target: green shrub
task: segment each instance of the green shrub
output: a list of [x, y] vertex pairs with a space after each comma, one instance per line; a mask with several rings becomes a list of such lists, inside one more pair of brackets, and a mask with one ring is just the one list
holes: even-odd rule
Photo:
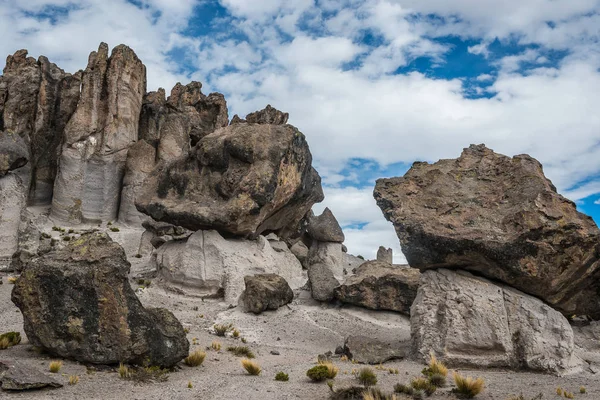
[[357, 378], [362, 385], [366, 387], [373, 386], [377, 385], [377, 377], [376, 375], [371, 368], [365, 367], [361, 369], [360, 369], [357, 375]]
[[314, 381], [319, 382], [327, 380], [330, 373], [328, 367], [325, 365], [318, 365], [309, 369], [306, 373], [306, 374], [310, 379]]
[[228, 351], [239, 357], [245, 357], [249, 359], [255, 358], [255, 356], [251, 350], [246, 346], [231, 346], [227, 348], [227, 352]]
[[16, 332], [12, 331], [11, 332], [7, 332], [3, 334], [0, 334], [0, 340], [7, 339], [10, 347], [18, 344], [21, 342], [21, 337], [20, 332]]
[[454, 372], [454, 379], [456, 386], [452, 391], [461, 397], [468, 398], [473, 398], [479, 394], [484, 390], [484, 381], [481, 377], [476, 379], [469, 377], [464, 377], [457, 372]]
[[275, 380], [278, 381], [285, 381], [285, 382], [289, 381], [289, 375], [281, 371], [275, 375]]

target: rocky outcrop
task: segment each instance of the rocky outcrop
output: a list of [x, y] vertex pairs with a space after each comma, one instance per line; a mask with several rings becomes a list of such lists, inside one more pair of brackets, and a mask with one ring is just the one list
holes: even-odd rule
[[311, 210], [307, 215], [307, 235], [314, 240], [324, 242], [333, 242], [342, 243], [345, 239], [343, 232], [337, 220], [329, 208], [327, 206], [320, 216], [315, 216]]
[[117, 218], [121, 191], [121, 183], [123, 179], [128, 149], [138, 138], [138, 127], [143, 95], [146, 89], [145, 67], [130, 48], [124, 45], [115, 46], [109, 58], [107, 44], [102, 43], [97, 52], [92, 52], [82, 78], [81, 95], [74, 114], [66, 125], [58, 175], [55, 184], [52, 205], [52, 217], [75, 223], [86, 221], [109, 221]]
[[339, 281], [335, 278], [330, 266], [320, 263], [309, 265], [308, 270], [308, 275], [311, 291], [312, 298], [318, 301], [328, 302], [334, 299], [334, 289], [339, 286]]
[[13, 255], [19, 249], [19, 230], [21, 222], [21, 215], [26, 205], [26, 200], [27, 186], [20, 175], [12, 172], [7, 175], [0, 178], [0, 266], [7, 267]]
[[61, 383], [35, 369], [30, 367], [19, 361], [14, 361], [10, 362], [6, 361], [0, 361], [0, 385], [2, 389], [6, 391], [18, 391], [39, 389], [46, 388], [59, 388], [63, 386]]
[[312, 157], [303, 134], [290, 125], [262, 125], [241, 123], [219, 129], [200, 140], [193, 151], [186, 156], [159, 166], [149, 176], [136, 199], [136, 208], [156, 219], [185, 227], [191, 230], [212, 229], [236, 235], [254, 238], [264, 232], [274, 232], [284, 239], [280, 231], [289, 226], [297, 225], [314, 203], [323, 200], [319, 174], [311, 167]]
[[386, 248], [382, 246], [381, 245], [378, 249], [376, 257], [377, 261], [383, 262], [389, 264], [393, 264], [393, 252], [391, 248]]
[[149, 365], [172, 366], [188, 355], [189, 344], [182, 326], [172, 313], [164, 309], [145, 309], [135, 295], [128, 281], [129, 264], [122, 248], [105, 234], [89, 232], [62, 249], [51, 252], [28, 263], [15, 285], [12, 294], [12, 300], [22, 312], [24, 320], [24, 329], [31, 344], [43, 348], [52, 355], [73, 359], [81, 362], [99, 364], [131, 363]]
[[542, 299], [566, 315], [579, 314], [600, 318], [600, 232], [591, 218], [578, 212], [574, 203], [559, 195], [550, 181], [544, 177], [541, 164], [528, 155], [519, 155], [512, 158], [498, 154], [482, 145], [471, 145], [458, 159], [442, 160], [434, 164], [415, 163], [403, 178], [378, 179], [374, 192], [375, 197], [386, 218], [394, 224], [403, 252], [411, 266], [424, 270], [438, 268], [465, 269], [495, 279]]
[[280, 307], [289, 303], [293, 300], [294, 294], [288, 283], [280, 276], [276, 274], [261, 274], [257, 275], [244, 277], [245, 289], [241, 297], [241, 301], [246, 311], [258, 314], [268, 310], [276, 310]]
[[11, 171], [25, 166], [29, 160], [29, 153], [26, 142], [19, 136], [9, 131], [0, 131], [0, 178], [4, 176]]
[[538, 299], [506, 286], [498, 286], [485, 279], [476, 277], [466, 272], [455, 272], [442, 269], [423, 272], [417, 296], [411, 308], [411, 334], [413, 350], [419, 359], [428, 360], [431, 353], [451, 366], [523, 368], [554, 373], [565, 373], [576, 366], [573, 356], [573, 332], [566, 318]]
[[193, 233], [188, 239], [169, 241], [163, 244], [156, 250], [155, 260], [159, 276], [163, 278], [170, 286], [176, 286], [179, 290], [193, 295], [212, 296], [222, 296], [226, 302], [236, 305], [244, 289], [244, 276], [271, 273], [276, 273], [286, 280], [293, 290], [299, 288], [306, 282], [306, 276], [303, 272], [301, 264], [289, 250], [278, 251], [273, 248], [268, 240], [261, 236], [255, 240], [236, 238], [225, 238], [216, 231], [200, 231]]
[[153, 169], [155, 165], [156, 149], [144, 140], [140, 140], [131, 146], [128, 151], [126, 160], [124, 177], [123, 179], [118, 217], [119, 221], [126, 224], [134, 224], [139, 225], [147, 217], [142, 214], [136, 209], [135, 204], [136, 193], [139, 191], [145, 179]]
[[346, 338], [343, 349], [348, 358], [354, 362], [369, 364], [380, 364], [393, 359], [402, 359], [410, 355], [410, 343], [407, 341], [404, 342], [395, 340], [391, 341], [381, 341], [375, 338], [359, 335], [354, 335]]
[[342, 302], [376, 310], [388, 310], [400, 312], [409, 315], [411, 306], [417, 294], [420, 274], [418, 270], [408, 267], [396, 267], [384, 262], [376, 261], [368, 261], [356, 269], [356, 275], [348, 277], [342, 285], [335, 289], [335, 297]]
[[235, 114], [230, 124], [247, 123], [262, 124], [281, 125], [286, 125], [290, 114], [279, 111], [270, 105], [267, 105], [265, 109], [251, 113], [247, 115], [245, 120], [240, 118]]

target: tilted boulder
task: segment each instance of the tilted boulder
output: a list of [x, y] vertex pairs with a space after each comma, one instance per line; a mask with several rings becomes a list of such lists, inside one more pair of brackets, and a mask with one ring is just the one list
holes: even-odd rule
[[503, 285], [496, 285], [485, 279], [476, 277], [466, 272], [440, 269], [433, 271], [427, 271], [422, 274], [417, 296], [411, 308], [411, 334], [413, 350], [417, 357], [425, 361], [429, 359], [431, 353], [450, 366], [522, 368], [560, 374], [577, 370], [577, 363], [574, 355], [573, 332], [565, 317], [538, 299]]
[[327, 206], [321, 215], [315, 216], [310, 210], [307, 216], [307, 234], [314, 240], [325, 242], [333, 242], [342, 243], [345, 239], [344, 234], [337, 220], [329, 208]]
[[356, 269], [356, 274], [348, 277], [344, 283], [335, 289], [335, 297], [342, 302], [377, 310], [388, 310], [400, 312], [409, 315], [411, 306], [416, 296], [419, 283], [420, 271], [409, 267], [397, 267], [381, 261], [368, 261]]
[[244, 277], [245, 287], [241, 300], [246, 311], [258, 314], [268, 310], [276, 310], [280, 307], [289, 303], [293, 300], [294, 295], [292, 290], [284, 278], [276, 274], [261, 274], [257, 275]]
[[158, 275], [178, 291], [195, 295], [222, 297], [230, 304], [237, 304], [244, 289], [244, 276], [271, 273], [276, 273], [286, 280], [293, 290], [299, 288], [306, 282], [306, 276], [300, 263], [289, 249], [274, 249], [269, 241], [261, 236], [254, 240], [235, 238], [225, 238], [215, 230], [203, 231], [194, 232], [188, 239], [168, 241], [160, 246], [156, 251], [155, 259]]
[[138, 138], [138, 127], [143, 95], [146, 89], [146, 72], [145, 67], [132, 50], [124, 45], [115, 46], [109, 58], [107, 44], [102, 43], [97, 52], [92, 52], [82, 78], [81, 95], [75, 112], [65, 127], [64, 138], [58, 176], [55, 182], [52, 206], [52, 216], [57, 219], [74, 223], [86, 221], [108, 221], [117, 219], [121, 190], [121, 184], [124, 175], [128, 149]]
[[550, 181], [544, 177], [541, 164], [528, 155], [519, 155], [512, 158], [498, 154], [482, 145], [472, 145], [457, 159], [441, 160], [434, 164], [415, 163], [403, 178], [378, 179], [373, 195], [387, 219], [393, 223], [400, 241], [402, 250], [411, 266], [423, 270], [438, 268], [465, 269], [495, 279], [542, 299], [566, 315], [579, 314], [600, 318], [600, 231], [591, 218], [578, 212], [574, 203], [558, 194]]
[[318, 301], [322, 301], [326, 302], [334, 299], [334, 289], [339, 286], [339, 282], [335, 277], [332, 270], [328, 265], [320, 263], [309, 265], [308, 270], [308, 275], [311, 291], [312, 298]]
[[240, 118], [237, 114], [232, 118], [231, 124], [244, 123], [267, 124], [278, 125], [286, 125], [290, 114], [278, 110], [274, 108], [270, 105], [267, 105], [265, 109], [251, 113], [247, 115], [245, 120]]
[[129, 363], [166, 366], [172, 366], [188, 355], [189, 343], [181, 324], [169, 310], [154, 308], [144, 308], [130, 286], [128, 276], [130, 265], [126, 258], [123, 248], [102, 233], [87, 233], [60, 250], [51, 252], [28, 263], [16, 283], [12, 293], [12, 301], [21, 310], [24, 320], [24, 329], [31, 344], [41, 347], [53, 355], [73, 359], [85, 363], [102, 364]]
[[14, 361], [10, 362], [6, 361], [0, 361], [0, 387], [6, 391], [16, 391], [33, 390], [45, 388], [59, 388], [64, 385], [53, 378], [46, 375], [38, 370], [28, 366], [21, 361]]
[[214, 229], [236, 235], [254, 238], [264, 232], [274, 232], [284, 239], [279, 231], [290, 225], [297, 225], [314, 203], [323, 199], [320, 177], [311, 165], [312, 158], [304, 135], [291, 125], [266, 125], [241, 123], [222, 128], [202, 138], [190, 153], [169, 163], [160, 165], [149, 175], [136, 199], [136, 207], [156, 220], [167, 222], [193, 230]]

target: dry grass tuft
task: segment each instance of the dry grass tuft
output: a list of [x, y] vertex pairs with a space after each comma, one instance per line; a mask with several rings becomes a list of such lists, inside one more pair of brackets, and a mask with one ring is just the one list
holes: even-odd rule
[[215, 324], [213, 327], [217, 336], [225, 336], [227, 332], [233, 329], [233, 325], [231, 323], [229, 324]]
[[216, 341], [213, 341], [211, 344], [211, 348], [216, 351], [220, 351], [222, 346], [220, 342]]
[[68, 384], [70, 385], [74, 385], [78, 383], [79, 381], [79, 376], [74, 375], [70, 375], [72, 376], [69, 376], [69, 380]]
[[51, 361], [49, 365], [49, 371], [52, 373], [58, 373], [62, 367], [63, 363], [62, 361]]
[[120, 363], [118, 371], [120, 378], [124, 379], [128, 379], [131, 378], [132, 373], [128, 367], [122, 363]]
[[339, 368], [329, 361], [323, 361], [318, 363], [320, 364], [318, 365], [322, 365], [327, 367], [327, 379], [334, 379], [337, 375], [339, 371]]
[[232, 336], [235, 338], [238, 338], [239, 337], [241, 333], [238, 329], [234, 329], [232, 332]]
[[461, 397], [468, 398], [473, 398], [482, 392], [483, 393], [485, 381], [481, 378], [464, 377], [457, 372], [454, 372], [454, 380], [457, 387], [452, 391]]
[[192, 383], [193, 382], [189, 381], [188, 382], [187, 388], [190, 389], [194, 388], [193, 387]]
[[260, 374], [262, 370], [259, 364], [249, 359], [243, 359], [242, 358], [241, 363], [243, 367], [247, 372], [248, 374], [256, 376]]
[[4, 338], [0, 339], [0, 350], [3, 350], [9, 348], [11, 344], [9, 339], [7, 338]]
[[205, 352], [201, 350], [197, 350], [187, 356], [184, 360], [184, 362], [187, 366], [194, 367], [201, 365], [204, 361], [206, 356]]
[[371, 368], [367, 367], [364, 367], [359, 370], [356, 376], [358, 380], [362, 385], [366, 387], [375, 386], [377, 383], [377, 377], [376, 375]]
[[227, 352], [228, 351], [239, 357], [245, 357], [249, 359], [251, 359], [255, 358], [255, 356], [253, 352], [246, 346], [231, 346], [227, 348]]
[[15, 284], [17, 280], [17, 277], [11, 276], [7, 278], [7, 281], [11, 284]]

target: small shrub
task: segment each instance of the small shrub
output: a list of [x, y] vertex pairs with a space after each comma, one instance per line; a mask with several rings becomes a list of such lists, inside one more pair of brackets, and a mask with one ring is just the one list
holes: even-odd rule
[[232, 346], [227, 348], [227, 352], [228, 351], [239, 357], [245, 357], [249, 359], [255, 358], [255, 356], [251, 350], [246, 346]]
[[233, 325], [231, 324], [215, 324], [213, 327], [217, 336], [225, 336], [227, 332], [233, 328]]
[[415, 389], [412, 394], [413, 400], [423, 400], [425, 396], [425, 391], [420, 389]]
[[249, 359], [243, 359], [242, 358], [241, 363], [243, 367], [247, 372], [248, 374], [256, 376], [260, 374], [262, 370], [259, 364]]
[[194, 367], [201, 365], [204, 362], [206, 355], [205, 351], [197, 350], [187, 356], [184, 360], [184, 362], [187, 366]]
[[437, 387], [431, 384], [429, 380], [421, 377], [417, 377], [419, 378], [413, 378], [411, 382], [411, 386], [412, 386], [415, 392], [420, 390], [424, 392], [429, 396], [433, 394], [436, 391]]
[[241, 341], [242, 343], [246, 344], [247, 343], [247, 339], [243, 337], [242, 336]]
[[558, 396], [562, 396], [563, 392], [562, 388], [561, 387], [557, 387], [556, 389], [556, 393]]
[[402, 394], [405, 394], [411, 397], [414, 391], [414, 390], [412, 386], [403, 384], [396, 384], [394, 387], [394, 392]]
[[423, 375], [428, 377], [434, 374], [438, 374], [442, 375], [446, 377], [448, 373], [448, 368], [441, 362], [437, 360], [435, 356], [432, 353], [427, 367], [422, 370]]
[[63, 364], [63, 362], [61, 361], [51, 361], [49, 365], [49, 371], [52, 373], [58, 373], [60, 370]]
[[137, 258], [142, 258], [143, 257], [142, 254], [138, 253], [134, 256]]
[[393, 394], [387, 394], [383, 393], [380, 389], [376, 388], [369, 388], [363, 391], [362, 398], [364, 400], [397, 400], [397, 397]]
[[193, 382], [189, 381], [188, 382], [187, 388], [190, 389], [194, 388], [193, 387], [192, 383]]
[[5, 339], [7, 339], [9, 343], [9, 346], [13, 346], [19, 344], [21, 341], [21, 337], [20, 332], [11, 331], [3, 334], [0, 334], [0, 340]]
[[7, 338], [4, 338], [0, 339], [0, 350], [2, 350], [6, 349], [10, 347], [10, 340]]
[[110, 220], [108, 223], [107, 221], [107, 226], [111, 226], [112, 224], [112, 223]]
[[220, 351], [221, 349], [221, 343], [217, 341], [213, 341], [211, 344], [211, 348], [216, 351]]
[[74, 385], [78, 383], [79, 381], [79, 376], [74, 375], [70, 375], [72, 376], [69, 376], [69, 380], [68, 384], [70, 385]]
[[574, 399], [574, 394], [570, 392], [564, 391], [563, 394], [565, 398], [570, 399]]
[[120, 363], [118, 371], [120, 378], [124, 379], [128, 379], [131, 377], [132, 373], [128, 367], [122, 363]]
[[325, 383], [327, 383], [327, 385], [331, 392], [334, 392], [334, 382], [333, 380], [329, 380]]
[[428, 380], [430, 384], [436, 387], [440, 388], [445, 386], [446, 384], [446, 376], [443, 375], [438, 373], [437, 373], [430, 375]]
[[334, 379], [337, 375], [339, 371], [339, 368], [329, 361], [326, 361], [318, 363], [321, 365], [327, 366], [328, 374], [327, 378], [330, 379]]
[[454, 372], [454, 379], [456, 386], [453, 390], [453, 392], [462, 397], [467, 398], [473, 398], [479, 394], [484, 390], [484, 380], [481, 378], [464, 377], [457, 372]]
[[366, 387], [375, 386], [377, 383], [377, 377], [375, 373], [373, 372], [371, 368], [365, 367], [366, 368], [361, 368], [357, 375], [357, 378], [362, 385]]
[[232, 336], [235, 338], [238, 338], [240, 335], [240, 331], [238, 329], [234, 329], [232, 332]]
[[586, 388], [583, 386], [581, 386], [579, 390], [581, 394], [585, 394], [586, 392]]
[[281, 371], [275, 375], [275, 380], [278, 381], [282, 381], [286, 382], [289, 381], [289, 375]]
[[328, 367], [325, 365], [320, 364], [320, 365], [315, 366], [307, 370], [306, 374], [312, 381], [319, 382], [327, 380], [330, 373]]
[[8, 282], [11, 284], [15, 284], [17, 280], [17, 277], [11, 276], [7, 278]]
[[121, 230], [117, 227], [112, 227], [109, 229], [113, 232], [118, 232]]

